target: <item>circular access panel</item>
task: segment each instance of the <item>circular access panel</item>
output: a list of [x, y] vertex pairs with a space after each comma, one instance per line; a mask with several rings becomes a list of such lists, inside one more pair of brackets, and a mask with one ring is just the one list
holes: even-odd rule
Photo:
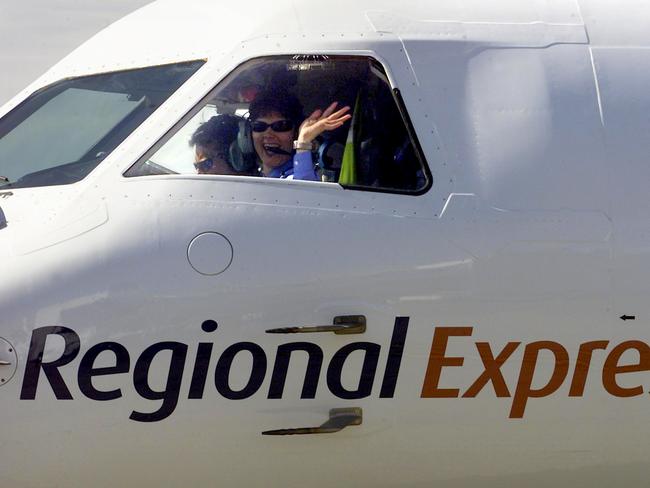
[[17, 369], [17, 355], [13, 346], [9, 342], [2, 338], [0, 338], [0, 387], [8, 383], [13, 377]]
[[189, 244], [187, 254], [189, 262], [193, 269], [201, 274], [210, 276], [217, 275], [225, 271], [231, 264], [233, 257], [233, 249], [229, 240], [224, 236], [215, 232], [206, 232], [195, 237]]

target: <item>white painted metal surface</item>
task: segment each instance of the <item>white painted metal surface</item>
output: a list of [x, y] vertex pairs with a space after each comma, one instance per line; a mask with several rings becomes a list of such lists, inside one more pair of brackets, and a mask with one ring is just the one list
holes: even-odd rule
[[[160, 0], [108, 28], [68, 57], [1, 110], [4, 115], [39, 87], [74, 76], [198, 59], [208, 62], [86, 178], [73, 185], [0, 191], [0, 204], [9, 225], [0, 231], [0, 336], [14, 344], [19, 362], [16, 375], [1, 389], [0, 486], [481, 486], [639, 486], [645, 483], [650, 439], [647, 393], [650, 389], [649, 206], [647, 195], [650, 114], [650, 9], [643, 2], [540, 1], [268, 2], [226, 3]], [[336, 184], [203, 175], [125, 178], [123, 174], [236, 66], [254, 57], [297, 53], [372, 55], [383, 63], [393, 86], [399, 88], [434, 179], [431, 189], [419, 196], [345, 190]], [[66, 327], [79, 337], [50, 328], [43, 363], [63, 355], [64, 340], [79, 352], [57, 369], [72, 399], [55, 398], [56, 374], [39, 371], [35, 399], [25, 399], [28, 353], [45, 327]], [[300, 341], [322, 349], [323, 361], [313, 398], [304, 392], [306, 354], [293, 353], [283, 390], [271, 382], [284, 344]], [[262, 437], [262, 430], [321, 425], [331, 408], [362, 407], [363, 424], [330, 435]], [[292, 336], [264, 333], [271, 328], [328, 324], [342, 315], [366, 315], [368, 331], [362, 335], [311, 334]], [[395, 351], [390, 347], [396, 325], [407, 330], [401, 366], [394, 380]], [[87, 380], [93, 367], [115, 368], [89, 380], [93, 389], [119, 396], [102, 401], [89, 398]], [[472, 386], [500, 356], [503, 382], [494, 370], [473, 395]], [[191, 243], [199, 234], [224, 237], [194, 251]], [[104, 342], [116, 343], [91, 362], [90, 349]], [[165, 406], [166, 418], [140, 421]], [[362, 379], [364, 360], [377, 365]], [[336, 361], [356, 347], [342, 366]], [[369, 385], [369, 392], [344, 397]]]

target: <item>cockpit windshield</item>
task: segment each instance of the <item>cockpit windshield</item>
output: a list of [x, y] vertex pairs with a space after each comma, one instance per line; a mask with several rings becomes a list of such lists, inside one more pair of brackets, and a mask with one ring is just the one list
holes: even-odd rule
[[38, 91], [0, 120], [0, 188], [18, 188], [69, 184], [81, 180], [89, 173], [188, 79], [204, 62], [189, 62], [109, 73], [75, 78], [62, 81]]

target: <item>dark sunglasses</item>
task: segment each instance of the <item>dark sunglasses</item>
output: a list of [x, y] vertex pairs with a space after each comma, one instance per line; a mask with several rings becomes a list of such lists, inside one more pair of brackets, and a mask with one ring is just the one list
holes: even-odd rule
[[282, 119], [274, 122], [270, 124], [262, 121], [255, 121], [251, 123], [251, 128], [253, 132], [259, 132], [257, 133], [265, 132], [269, 127], [275, 132], [286, 132], [291, 130], [294, 128], [294, 124], [292, 120]]
[[195, 168], [200, 172], [206, 172], [212, 168], [213, 164], [214, 164], [212, 159], [208, 158], [207, 158], [195, 163], [194, 164]]

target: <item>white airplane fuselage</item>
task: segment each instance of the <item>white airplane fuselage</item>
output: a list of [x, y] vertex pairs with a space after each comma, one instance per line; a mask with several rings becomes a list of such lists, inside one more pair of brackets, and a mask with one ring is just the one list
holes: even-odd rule
[[[649, 457], [650, 325], [650, 201], [648, 197], [650, 138], [650, 9], [634, 0], [613, 7], [599, 1], [518, 2], [357, 2], [220, 5], [197, 0], [184, 4], [161, 0], [127, 17], [85, 44], [0, 110], [3, 117], [34, 92], [65, 78], [200, 59], [208, 61], [86, 178], [71, 185], [0, 189], [0, 205], [7, 224], [0, 227], [0, 359], [12, 364], [0, 365], [0, 486], [489, 486], [588, 483], [592, 486], [632, 486], [644, 482]], [[296, 54], [371, 56], [383, 65], [393, 88], [398, 88], [433, 179], [429, 189], [420, 195], [350, 190], [337, 184], [238, 176], [194, 175], [123, 176], [129, 169], [236, 67], [253, 58]], [[269, 436], [262, 431], [319, 426], [338, 408], [361, 408], [363, 422], [329, 434]], [[363, 334], [267, 334], [268, 329], [332, 324], [334, 317], [361, 316], [367, 321]]]

